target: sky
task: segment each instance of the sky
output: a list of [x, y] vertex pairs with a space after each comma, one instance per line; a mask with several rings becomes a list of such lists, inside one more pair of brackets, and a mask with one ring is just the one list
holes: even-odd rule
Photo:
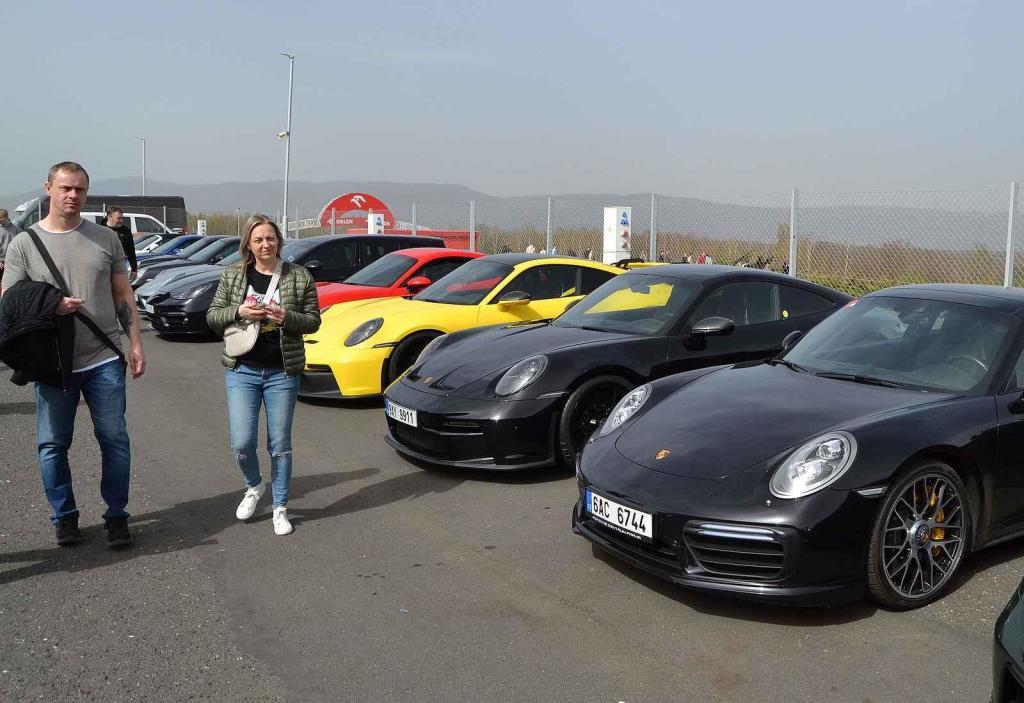
[[1019, 37], [1024, 23], [1024, 3], [935, 1], [779, 2], [590, 1], [446, 2], [187, 1], [172, 2], [82, 2], [5, 0], [2, 8], [5, 105], [0, 111], [0, 193], [19, 193], [39, 186], [49, 165], [66, 158], [83, 162], [94, 179], [135, 176], [141, 172], [141, 136], [146, 137], [148, 178], [191, 184], [281, 179], [284, 171], [284, 144], [274, 136], [287, 124], [288, 61], [279, 51], [296, 54], [290, 178], [311, 181], [349, 180], [456, 183], [494, 195], [655, 192], [679, 196], [739, 196], [790, 191], [863, 191], [1003, 188], [1024, 177], [1024, 64]]

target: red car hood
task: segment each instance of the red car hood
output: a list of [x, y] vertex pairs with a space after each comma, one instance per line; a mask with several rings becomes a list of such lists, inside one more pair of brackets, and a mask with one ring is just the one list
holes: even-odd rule
[[351, 301], [396, 296], [404, 293], [403, 289], [389, 288], [355, 285], [340, 283], [317, 283], [317, 290], [320, 307]]

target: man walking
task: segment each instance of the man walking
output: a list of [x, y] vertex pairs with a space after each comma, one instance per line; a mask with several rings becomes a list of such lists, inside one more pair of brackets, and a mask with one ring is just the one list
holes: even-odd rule
[[127, 225], [123, 224], [123, 210], [117, 206], [113, 206], [107, 210], [105, 224], [117, 234], [127, 259], [130, 272], [130, 280], [134, 281], [137, 275], [137, 271], [138, 267], [134, 242], [134, 238], [130, 229]]
[[[134, 379], [144, 375], [145, 365], [139, 323], [126, 268], [124, 250], [112, 230], [80, 218], [90, 182], [85, 169], [75, 162], [63, 162], [51, 167], [44, 187], [50, 197], [49, 214], [32, 228], [68, 287], [54, 314], [76, 316], [71, 383], [67, 389], [36, 382], [38, 453], [45, 493], [52, 507], [57, 543], [66, 546], [81, 541], [68, 457], [80, 395], [88, 406], [102, 457], [101, 494], [108, 507], [104, 515], [109, 547], [125, 546], [132, 542], [127, 523], [130, 468], [130, 448], [125, 419], [125, 370], [121, 363], [119, 323], [130, 339], [127, 361]], [[29, 232], [18, 233], [8, 249], [0, 293], [21, 280], [43, 281], [62, 288]], [[97, 334], [82, 319], [83, 314], [92, 320], [106, 339]]]
[[17, 227], [10, 221], [7, 209], [0, 208], [0, 275], [4, 269], [5, 255], [8, 247], [13, 238], [18, 232]]

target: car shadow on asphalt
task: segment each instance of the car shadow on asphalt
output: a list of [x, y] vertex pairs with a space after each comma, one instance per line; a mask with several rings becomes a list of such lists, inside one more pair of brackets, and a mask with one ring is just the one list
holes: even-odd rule
[[163, 341], [186, 344], [201, 344], [218, 343], [223, 340], [212, 333], [208, 334], [179, 334], [159, 332], [152, 330], [157, 338]]
[[574, 478], [575, 474], [574, 469], [555, 467], [509, 471], [493, 471], [442, 466], [399, 455], [405, 462], [417, 467], [430, 474], [453, 477], [464, 480], [487, 483], [494, 483], [524, 485], [550, 482]]
[[299, 396], [299, 400], [304, 404], [314, 406], [343, 409], [352, 409], [356, 410], [365, 409], [383, 409], [384, 405], [383, 396], [375, 396], [363, 398], [338, 399], [303, 397]]
[[[217, 535], [238, 522], [234, 514], [242, 492], [238, 490], [179, 503], [166, 509], [135, 515], [129, 520], [135, 541], [128, 549], [110, 550], [105, 545], [105, 532], [102, 524], [85, 525], [82, 529], [83, 543], [72, 547], [51, 546], [44, 548], [0, 553], [0, 586], [35, 576], [58, 572], [75, 573], [108, 566], [140, 557], [185, 550], [218, 543]], [[406, 474], [364, 486], [321, 508], [305, 508], [295, 504], [314, 492], [373, 477], [381, 472], [376, 467], [356, 470], [295, 476], [291, 481], [289, 512], [297, 529], [303, 524], [387, 505], [402, 500], [448, 491], [460, 484], [462, 479], [419, 473]], [[267, 503], [252, 522], [261, 522], [272, 517]], [[40, 522], [40, 529], [46, 529], [50, 537], [49, 528]]]
[[964, 561], [958, 574], [948, 590], [946, 595], [954, 593], [969, 582], [973, 578], [982, 574], [995, 567], [1024, 557], [1024, 536], [990, 547], [981, 550], [968, 556]]

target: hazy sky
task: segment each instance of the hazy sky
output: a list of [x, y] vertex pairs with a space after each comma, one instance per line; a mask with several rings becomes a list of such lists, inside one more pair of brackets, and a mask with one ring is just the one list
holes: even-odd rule
[[186, 183], [281, 179], [285, 150], [274, 134], [285, 127], [288, 65], [281, 51], [296, 53], [291, 178], [305, 180], [350, 179], [460, 183], [494, 195], [656, 191], [668, 195], [738, 195], [805, 190], [968, 189], [998, 187], [1024, 178], [1024, 2], [782, 2], [560, 2], [333, 2], [248, 0], [244, 2], [5, 2], [2, 9], [4, 107], [0, 108], [0, 194], [36, 188], [49, 164], [67, 158], [83, 161], [95, 179], [138, 175], [141, 168], [140, 136], [148, 137], [148, 177]]

